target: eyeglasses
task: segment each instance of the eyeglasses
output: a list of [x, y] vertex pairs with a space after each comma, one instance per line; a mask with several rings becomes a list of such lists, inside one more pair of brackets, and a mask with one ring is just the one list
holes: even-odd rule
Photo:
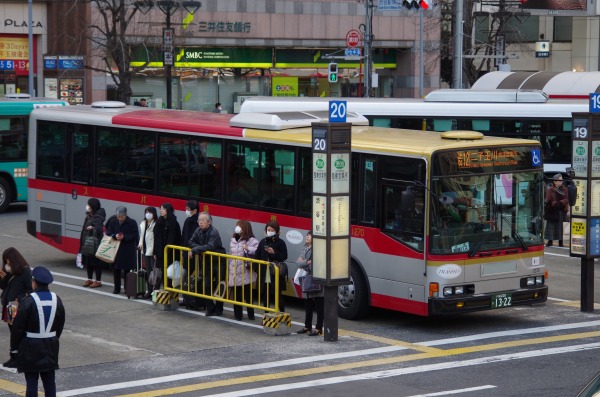
[[205, 218], [199, 218], [198, 221], [198, 223], [203, 222], [208, 222], [209, 220]]

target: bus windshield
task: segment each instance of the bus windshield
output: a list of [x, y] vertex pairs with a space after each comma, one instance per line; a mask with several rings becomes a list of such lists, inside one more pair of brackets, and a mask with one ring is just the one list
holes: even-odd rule
[[473, 256], [483, 251], [518, 248], [526, 250], [529, 246], [542, 244], [542, 223], [543, 177], [540, 171], [524, 171], [512, 173], [508, 172], [483, 175], [472, 175], [457, 177], [442, 177], [432, 180], [431, 211], [430, 233], [431, 237], [430, 252], [436, 254], [466, 253]]

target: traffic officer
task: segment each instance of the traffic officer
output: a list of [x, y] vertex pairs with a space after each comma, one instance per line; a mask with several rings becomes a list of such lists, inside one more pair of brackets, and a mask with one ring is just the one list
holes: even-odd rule
[[53, 282], [53, 277], [49, 270], [40, 266], [32, 270], [32, 282], [33, 292], [20, 302], [11, 332], [11, 356], [15, 355], [16, 359], [15, 365], [18, 371], [25, 373], [26, 387], [26, 397], [38, 397], [38, 378], [41, 377], [46, 397], [56, 397], [55, 370], [58, 369], [59, 341], [65, 322], [65, 310], [61, 300], [55, 293], [49, 291], [48, 285]]

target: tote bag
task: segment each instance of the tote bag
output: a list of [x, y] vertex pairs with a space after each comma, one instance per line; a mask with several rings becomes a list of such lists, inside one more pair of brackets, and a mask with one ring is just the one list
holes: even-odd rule
[[100, 243], [96, 252], [96, 257], [101, 260], [107, 263], [114, 263], [120, 243], [120, 240], [113, 240], [110, 236], [104, 235]]
[[84, 240], [81, 251], [82, 254], [87, 256], [91, 256], [95, 254], [96, 253], [99, 246], [99, 238], [94, 235], [85, 235]]
[[311, 274], [308, 274], [303, 278], [302, 283], [302, 291], [305, 293], [309, 293], [320, 292], [322, 289], [322, 285], [314, 283], [313, 279]]

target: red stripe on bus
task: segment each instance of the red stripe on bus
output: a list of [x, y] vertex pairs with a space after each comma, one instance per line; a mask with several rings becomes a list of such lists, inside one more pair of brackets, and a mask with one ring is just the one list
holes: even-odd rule
[[549, 97], [549, 99], [574, 99], [572, 100], [579, 99], [584, 99], [588, 100], [589, 99], [589, 95], [576, 95], [556, 94], [550, 94]]
[[371, 306], [414, 314], [424, 316], [428, 316], [428, 302], [421, 302], [395, 297], [379, 294], [371, 293]]
[[239, 137], [243, 137], [243, 128], [229, 126], [229, 121], [234, 115], [228, 114], [209, 113], [186, 111], [178, 111], [166, 112], [162, 110], [145, 110], [129, 112], [112, 117], [112, 124], [126, 126], [167, 130], [172, 131], [180, 131]]
[[[84, 196], [97, 198], [103, 200], [117, 201], [127, 206], [129, 204], [134, 205], [160, 207], [164, 202], [169, 202], [178, 210], [184, 210], [187, 199], [178, 199], [149, 194], [119, 191], [111, 189], [59, 182], [29, 178], [28, 183], [29, 188], [66, 194], [72, 197]], [[209, 211], [212, 216], [233, 219], [245, 219], [253, 222], [266, 224], [274, 216], [283, 227], [305, 230], [312, 230], [312, 220], [308, 218], [282, 214], [273, 212], [239, 208], [203, 202], [199, 200], [201, 211]], [[392, 255], [397, 260], [403, 258], [423, 260], [424, 255], [411, 249], [385, 234], [377, 228], [352, 225], [351, 237], [358, 238], [364, 240], [370, 251], [376, 253]], [[257, 235], [261, 235], [262, 231], [258, 231]], [[37, 196], [30, 199], [38, 200]], [[75, 253], [74, 251], [64, 251]]]

